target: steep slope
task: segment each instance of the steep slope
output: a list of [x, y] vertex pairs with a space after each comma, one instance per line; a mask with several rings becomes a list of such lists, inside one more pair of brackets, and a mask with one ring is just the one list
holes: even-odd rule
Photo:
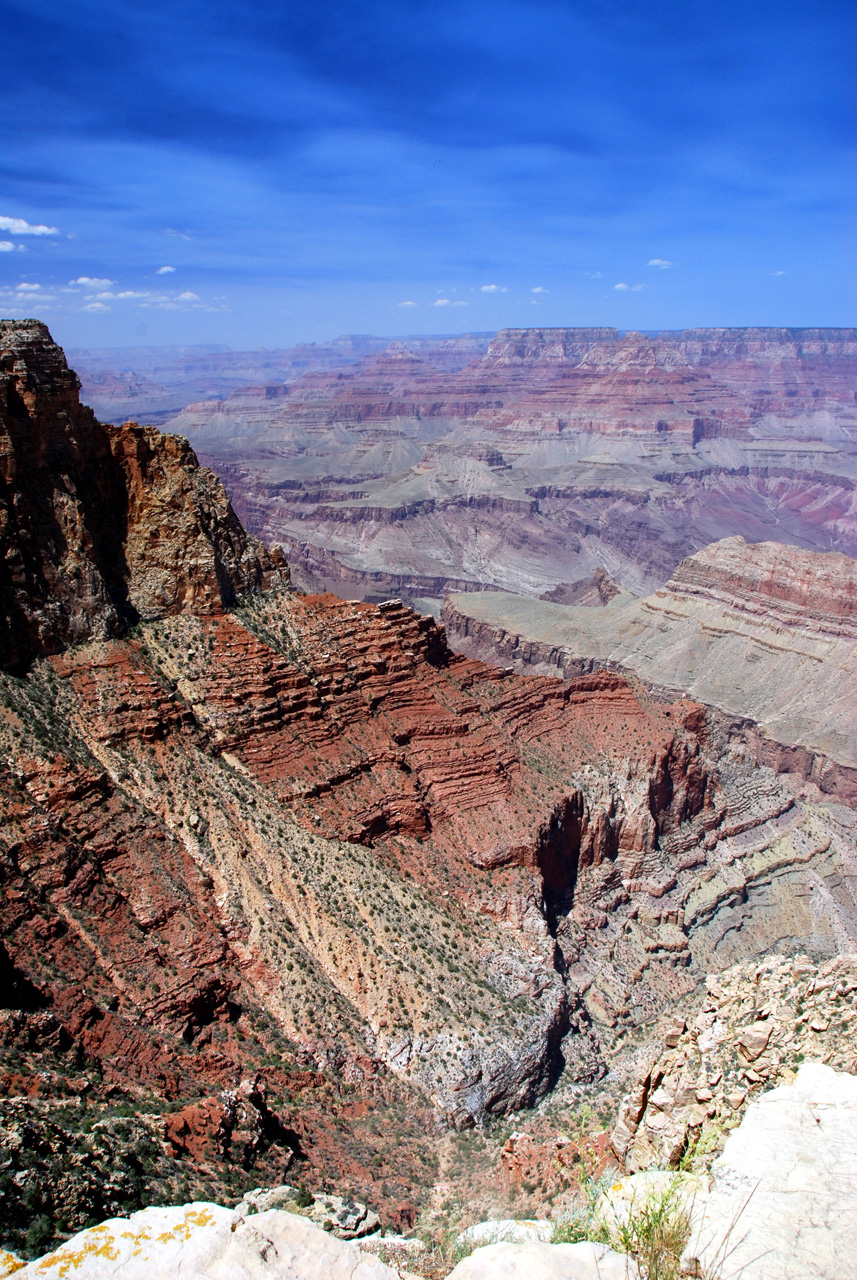
[[538, 596], [590, 578], [601, 565], [625, 588], [641, 595], [664, 582], [681, 558], [724, 536], [772, 538], [813, 549], [857, 554], [854, 489], [857, 428], [857, 330], [769, 329], [692, 330], [649, 336], [606, 329], [501, 330], [486, 352], [459, 370], [439, 368], [426, 353], [401, 343], [346, 370], [310, 373], [297, 381], [242, 390], [225, 400], [191, 404], [173, 421], [226, 480], [246, 527], [284, 546], [300, 579], [350, 595], [441, 597], [445, 590], [497, 588]]
[[271, 584], [283, 564], [241, 528], [216, 477], [200, 468], [186, 442], [131, 423], [120, 429], [102, 426], [78, 399], [78, 381], [45, 327], [37, 321], [0, 321], [0, 664], [8, 668], [91, 637], [117, 635], [131, 622], [181, 611], [208, 612], [219, 609], [247, 591]]
[[[607, 1052], [695, 987], [704, 974], [773, 946], [799, 944], [822, 957], [854, 942], [857, 912], [852, 894], [853, 822], [822, 807], [802, 804], [768, 772], [718, 755], [702, 706], [684, 699], [655, 701], [622, 676], [602, 670], [573, 679], [523, 678], [450, 652], [442, 629], [393, 600], [377, 607], [291, 593], [275, 560], [242, 532], [214, 478], [198, 470], [184, 442], [131, 426], [107, 431], [77, 405], [73, 378], [43, 327], [29, 324], [11, 346], [21, 402], [7, 435], [7, 499], [31, 569], [3, 597], [11, 619], [0, 687], [0, 965], [6, 1009], [0, 1019], [1, 1085], [25, 1112], [8, 1145], [19, 1212], [45, 1192], [41, 1151], [67, 1096], [90, 1098], [99, 1116], [120, 1101], [195, 1176], [236, 1186], [254, 1165], [275, 1180], [294, 1159], [311, 1184], [339, 1176], [396, 1222], [413, 1218], [418, 1190], [431, 1180], [432, 1123], [467, 1127], [544, 1097], [561, 1071], [573, 1082], [598, 1078]], [[22, 490], [66, 521], [24, 524]], [[50, 627], [41, 621], [55, 581], [67, 604]], [[150, 1165], [121, 1201], [156, 1194]], [[64, 1219], [72, 1227], [89, 1202], [77, 1183]], [[70, 557], [87, 593], [66, 585]], [[808, 901], [806, 878], [818, 877], [825, 890]], [[118, 1166], [115, 1128], [100, 1130]]]
[[857, 562], [845, 555], [812, 553], [774, 543], [749, 544], [735, 537], [718, 542], [682, 562], [665, 586], [642, 600], [619, 595], [603, 611], [530, 600], [501, 593], [450, 596], [442, 615], [456, 646], [472, 654], [545, 672], [576, 673], [598, 665], [635, 672], [649, 684], [690, 695], [727, 713], [732, 722], [727, 731], [737, 740], [745, 740], [758, 759], [812, 778], [826, 792], [857, 799], [857, 629]]

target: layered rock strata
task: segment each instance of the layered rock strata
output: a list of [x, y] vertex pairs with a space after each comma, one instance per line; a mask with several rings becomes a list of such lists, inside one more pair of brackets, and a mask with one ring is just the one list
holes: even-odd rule
[[284, 565], [241, 528], [219, 481], [200, 467], [187, 442], [132, 423], [120, 428], [104, 427], [78, 399], [79, 382], [44, 325], [36, 321], [0, 322], [0, 576], [0, 664], [7, 668], [92, 637], [116, 636], [137, 619], [164, 616], [184, 610], [215, 613], [246, 592], [271, 584]]
[[[67, 512], [68, 530], [52, 543], [34, 523], [30, 575], [10, 593], [24, 623], [10, 628], [0, 689], [0, 963], [6, 1000], [4, 1088], [40, 1116], [62, 1093], [141, 1106], [172, 1101], [172, 1119], [160, 1118], [168, 1148], [214, 1171], [280, 1159], [275, 1182], [295, 1160], [316, 1180], [350, 1168], [352, 1189], [401, 1223], [417, 1213], [409, 1193], [426, 1158], [429, 1113], [458, 1128], [542, 1099], [562, 1069], [575, 1082], [599, 1078], [608, 1053], [697, 986], [702, 976], [788, 939], [823, 957], [851, 944], [857, 930], [850, 872], [855, 842], [852, 817], [800, 802], [768, 771], [713, 757], [704, 708], [686, 699], [654, 700], [621, 674], [593, 670], [573, 680], [523, 677], [450, 652], [443, 629], [394, 600], [377, 606], [291, 594], [274, 560], [245, 536], [230, 514], [209, 519], [198, 495], [213, 485], [180, 443], [151, 433], [146, 471], [105, 465], [121, 511], [134, 513], [118, 542], [99, 533], [101, 491], [84, 464], [29, 465], [20, 484], [39, 483], [45, 510]], [[33, 384], [58, 380], [56, 423], [48, 392], [33, 392], [28, 431], [9, 432], [9, 510], [16, 510], [16, 451], [59, 434], [87, 459], [104, 431], [75, 406], [74, 385], [42, 330], [29, 326], [18, 341]], [[41, 610], [69, 546], [91, 587], [48, 627]], [[119, 636], [122, 614], [108, 590], [110, 554], [128, 566], [124, 602], [137, 603], [138, 625]], [[109, 458], [139, 456], [139, 429], [117, 427]], [[150, 586], [151, 563], [175, 565], [166, 602]], [[40, 1194], [35, 1162], [24, 1180], [30, 1200]], [[169, 548], [166, 559], [143, 552], [146, 537]]]
[[244, 523], [267, 541], [282, 542], [302, 582], [348, 595], [438, 597], [446, 590], [497, 588], [537, 597], [590, 577], [602, 565], [623, 588], [642, 595], [664, 582], [681, 559], [723, 536], [772, 537], [807, 548], [856, 554], [854, 429], [857, 424], [857, 331], [850, 329], [687, 330], [653, 336], [605, 329], [501, 330], [485, 352], [460, 369], [441, 369], [424, 349], [401, 343], [337, 373], [313, 372], [296, 381], [244, 389], [224, 400], [190, 403], [172, 422], [225, 478]]
[[750, 544], [735, 538], [718, 542], [682, 562], [666, 585], [644, 599], [617, 596], [602, 610], [568, 607], [500, 593], [450, 596], [442, 612], [452, 643], [466, 652], [515, 665], [518, 670], [557, 671], [570, 675], [599, 666], [635, 673], [650, 685], [690, 695], [727, 713], [726, 734], [766, 763], [811, 778], [823, 791], [857, 799], [857, 562], [846, 555], [814, 553], [775, 543]]

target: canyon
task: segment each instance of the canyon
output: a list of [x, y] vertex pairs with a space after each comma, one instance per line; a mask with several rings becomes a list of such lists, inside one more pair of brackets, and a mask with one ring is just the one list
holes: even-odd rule
[[575, 674], [598, 667], [635, 674], [649, 687], [689, 695], [724, 713], [723, 733], [737, 746], [781, 771], [799, 774], [826, 793], [853, 802], [857, 797], [857, 743], [855, 739], [857, 562], [843, 554], [806, 551], [769, 542], [752, 545], [737, 537], [715, 543], [681, 562], [667, 583], [644, 599], [618, 593], [602, 608], [558, 604], [505, 593], [448, 596], [442, 615], [452, 642], [460, 650], [516, 665], [521, 670]]
[[[461, 609], [510, 607], [500, 572], [468, 577], [447, 608], [450, 631], [492, 658], [454, 651], [443, 624], [394, 597], [374, 603], [295, 588], [322, 568], [340, 584], [336, 543], [321, 567], [279, 535], [271, 551], [239, 521], [249, 489], [236, 486], [236, 508], [184, 439], [133, 423], [105, 426], [79, 402], [78, 380], [39, 321], [0, 321], [0, 542], [4, 575], [0, 627], [0, 976], [0, 1085], [8, 1102], [3, 1139], [11, 1243], [20, 1244], [35, 1217], [59, 1238], [110, 1212], [217, 1191], [224, 1197], [289, 1174], [318, 1192], [345, 1183], [390, 1225], [409, 1225], [439, 1182], [437, 1155], [446, 1134], [487, 1132], [508, 1113], [624, 1079], [664, 1021], [699, 999], [707, 976], [775, 950], [805, 952], [815, 964], [857, 947], [857, 815], [828, 792], [750, 751], [708, 689], [666, 688], [612, 653], [575, 653], [574, 643], [514, 631]], [[706, 369], [729, 335], [671, 341], [590, 333], [586, 339], [505, 336], [474, 361], [440, 371], [470, 424], [486, 409], [485, 440], [507, 430], [502, 458], [488, 450], [476, 469], [498, 487], [496, 503], [459, 503], [464, 524], [480, 511], [526, 533], [526, 522], [505, 489], [506, 452], [604, 447], [608, 436], [637, 451], [660, 436], [685, 459], [708, 440], [713, 451], [783, 438], [793, 399], [829, 426], [830, 454], [845, 473], [853, 402], [845, 388], [854, 335], [782, 337], [782, 392], [761, 427]], [[597, 604], [525, 603], [553, 618], [574, 610], [608, 626], [632, 607], [698, 631], [711, 610], [730, 613], [738, 647], [759, 646], [772, 630], [845, 665], [854, 626], [854, 568], [844, 554], [799, 553], [788, 593], [738, 539], [684, 561], [654, 605], [628, 601], [628, 582], [648, 581], [678, 550], [607, 556], [601, 534], [588, 560], [548, 548], [529, 585]], [[474, 461], [444, 398], [436, 415], [423, 412], [440, 372], [409, 351], [392, 351], [344, 373], [338, 406], [326, 403], [330, 371], [298, 377], [306, 439], [338, 433], [342, 405], [363, 405], [353, 467], [409, 458], [412, 426], [427, 457], [441, 429], [460, 484]], [[654, 350], [676, 391], [672, 417], [656, 387], [650, 405], [611, 433], [550, 424], [569, 372], [585, 361], [627, 398]], [[810, 713], [831, 690], [821, 685], [792, 702], [786, 740], [850, 768], [847, 714], [826, 727]], [[302, 486], [330, 462], [295, 430], [291, 454], [280, 441], [263, 462]], [[234, 460], [218, 468], [228, 479], [248, 461], [229, 414], [187, 409]], [[455, 580], [429, 555], [413, 588]], [[409, 391], [373, 402], [380, 366]], [[761, 690], [744, 716], [780, 732]], [[411, 518], [386, 523], [368, 515], [363, 524], [414, 540]], [[538, 410], [524, 406], [535, 362], [545, 365]], [[836, 521], [824, 503], [816, 539], [830, 539]], [[682, 631], [688, 673], [706, 667]], [[748, 336], [744, 363], [754, 371], [759, 339]], [[62, 1179], [44, 1151], [65, 1152]], [[376, 441], [362, 431], [378, 403]], [[494, 560], [516, 564], [514, 539]]]
[[683, 558], [726, 536], [778, 541], [812, 550], [856, 554], [854, 490], [857, 419], [857, 329], [705, 329], [646, 334], [582, 328], [511, 330], [447, 340], [429, 350], [429, 340], [398, 340], [337, 366], [293, 370], [191, 401], [161, 423], [184, 436], [225, 481], [244, 526], [270, 544], [282, 544], [300, 587], [380, 600], [391, 593], [436, 613], [446, 591], [497, 589], [533, 596], [576, 594], [604, 570], [624, 589], [641, 596], [662, 585]]

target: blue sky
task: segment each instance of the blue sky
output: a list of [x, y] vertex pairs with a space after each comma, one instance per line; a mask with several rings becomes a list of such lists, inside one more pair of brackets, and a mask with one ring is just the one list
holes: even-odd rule
[[852, 0], [640, 3], [636, 0], [398, 0], [240, 0], [1, 0], [0, 90], [4, 122], [0, 152], [0, 314], [42, 316], [68, 346], [209, 342], [272, 347], [348, 333], [463, 332], [512, 325], [612, 324], [624, 329], [729, 324], [855, 324], [855, 84], [857, 9]]

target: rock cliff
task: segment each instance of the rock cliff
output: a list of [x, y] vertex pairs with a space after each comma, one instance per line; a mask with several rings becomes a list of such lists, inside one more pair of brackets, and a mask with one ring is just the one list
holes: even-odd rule
[[187, 442], [132, 423], [120, 429], [102, 426], [78, 399], [78, 381], [44, 325], [36, 321], [0, 322], [0, 594], [0, 664], [7, 668], [89, 638], [117, 635], [138, 619], [164, 616], [185, 609], [201, 613], [221, 610], [247, 591], [271, 584], [283, 563], [242, 530], [216, 477], [200, 468]]
[[400, 343], [337, 372], [317, 371], [285, 383], [243, 389], [224, 399], [190, 402], [172, 422], [225, 478], [246, 526], [269, 541], [283, 542], [302, 582], [351, 594], [439, 598], [447, 590], [498, 588], [538, 597], [606, 569], [623, 588], [641, 595], [664, 583], [681, 559], [722, 537], [774, 538], [811, 549], [855, 554], [854, 431], [857, 421], [857, 330], [769, 329], [682, 330], [653, 336], [605, 329], [528, 329], [500, 331], [486, 349], [461, 367], [442, 366], [422, 347]]
[[852, 801], [857, 798], [857, 651], [855, 625], [857, 562], [843, 554], [811, 552], [770, 542], [753, 545], [737, 537], [715, 543], [682, 562], [667, 583], [644, 600], [618, 595], [603, 609], [576, 608], [499, 593], [450, 596], [442, 614], [453, 643], [467, 652], [538, 672], [561, 671], [569, 675], [600, 665], [635, 673], [650, 685], [688, 694], [725, 712], [724, 733], [763, 762], [810, 779], [825, 792]]
[[[2, 1088], [23, 1112], [7, 1145], [14, 1221], [34, 1207], [69, 1230], [85, 1225], [102, 1169], [110, 1169], [109, 1204], [178, 1191], [180, 1164], [202, 1191], [262, 1168], [276, 1183], [293, 1162], [314, 1187], [335, 1175], [392, 1222], [413, 1221], [415, 1189], [431, 1180], [433, 1124], [462, 1128], [542, 1099], [560, 1074], [577, 1084], [599, 1078], [610, 1055], [713, 971], [791, 939], [824, 958], [855, 937], [852, 818], [800, 801], [767, 770], [724, 758], [699, 703], [650, 698], [635, 680], [593, 669], [572, 680], [523, 677], [450, 652], [443, 629], [394, 600], [376, 606], [290, 592], [278, 561], [242, 532], [219, 486], [180, 441], [132, 425], [106, 430], [77, 405], [75, 382], [42, 326], [9, 327], [6, 546], [27, 568], [6, 590], [7, 638], [0, 684], [0, 974], [3, 978]], [[104, 1150], [56, 1192], [44, 1160], [44, 1134], [79, 1150], [80, 1098], [100, 1116], [121, 1105], [131, 1130], [105, 1130]], [[118, 1171], [142, 1124], [163, 1144], [124, 1181]]]

